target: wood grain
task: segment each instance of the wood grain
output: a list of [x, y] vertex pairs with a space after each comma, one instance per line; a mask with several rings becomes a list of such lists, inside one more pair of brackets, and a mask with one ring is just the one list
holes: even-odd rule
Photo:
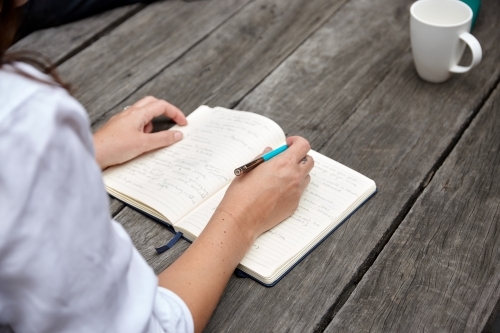
[[110, 209], [110, 215], [113, 217], [119, 213], [125, 206], [123, 203], [115, 199], [110, 196], [109, 198], [110, 200], [109, 211]]
[[408, 21], [408, 10], [410, 3], [403, 1], [370, 2], [353, 0], [346, 4], [325, 26], [320, 29], [236, 107], [238, 109], [252, 111], [269, 117], [279, 123], [289, 135], [300, 135], [306, 137], [312, 144], [314, 149], [319, 149], [350, 116], [393, 67], [395, 62], [409, 48]]
[[[301, 133], [301, 123], [316, 117], [315, 111], [325, 115], [330, 112], [332, 116], [326, 116], [317, 132], [312, 127], [313, 147], [375, 180], [379, 189], [378, 194], [274, 287], [270, 290], [251, 286], [251, 282], [236, 279], [232, 280], [207, 330], [211, 332], [226, 331], [248, 332], [253, 331], [302, 332], [321, 331], [373, 261], [412, 204], [437, 164], [467, 125], [495, 83], [500, 73], [496, 65], [500, 59], [500, 53], [491, 36], [497, 33], [494, 23], [500, 12], [499, 5], [492, 0], [484, 3], [489, 8], [485, 19], [474, 30], [486, 55], [481, 65], [467, 75], [457, 76], [445, 84], [434, 85], [423, 82], [417, 77], [409, 53], [391, 64], [387, 76], [371, 90], [366, 99], [359, 101], [365, 95], [354, 88], [341, 92], [335, 97], [336, 91], [325, 88], [311, 89], [298, 100], [305, 106], [330, 99], [332, 106], [325, 102], [323, 110], [293, 109], [293, 113], [280, 116], [288, 133]], [[303, 80], [281, 81], [276, 75], [285, 78], [294, 76], [286, 71], [302, 71], [293, 55], [254, 92], [257, 106], [267, 105], [267, 111], [281, 106], [282, 100], [273, 98], [280, 88], [297, 93], [305, 84], [314, 87], [321, 84], [321, 74], [318, 81]], [[372, 1], [364, 7], [373, 11], [385, 6], [387, 14], [371, 17], [375, 21], [381, 17], [387, 22], [390, 13], [407, 13], [407, 2]], [[350, 1], [331, 21], [348, 19], [348, 11], [352, 8], [354, 16], [361, 15], [356, 5], [362, 2]], [[355, 95], [344, 108], [355, 111], [340, 118], [335, 115], [344, 111], [336, 108], [340, 100], [348, 98]], [[244, 109], [257, 110], [253, 105], [253, 92], [242, 103]], [[357, 58], [353, 56], [346, 58], [346, 63], [337, 63], [337, 68], [350, 68]], [[407, 19], [402, 19], [403, 24], [393, 29], [407, 36]], [[351, 27], [347, 20], [345, 30], [352, 31], [360, 26]], [[321, 48], [322, 44], [314, 44], [314, 52]], [[268, 84], [276, 89], [260, 89]], [[401, 44], [396, 31], [395, 44]], [[386, 26], [394, 23], [390, 21], [378, 26]], [[307, 58], [301, 57], [307, 65]], [[319, 62], [313, 61], [311, 67]]]
[[194, 45], [204, 38], [214, 29], [245, 5], [250, 0], [222, 0], [218, 1], [185, 2], [181, 1], [162, 1], [151, 4], [115, 29], [111, 33], [90, 46], [65, 63], [59, 68], [63, 76], [76, 86], [76, 96], [86, 108], [93, 123], [105, 113], [148, 81]]
[[145, 6], [140, 4], [136, 4], [118, 8], [71, 23], [60, 26], [37, 31], [30, 34], [12, 46], [9, 50], [27, 50], [36, 51], [46, 56], [55, 64], [59, 64], [73, 55], [77, 53], [91, 43], [100, 38], [104, 33], [141, 9]]
[[115, 110], [111, 110], [104, 118], [108, 118], [120, 109], [145, 95], [153, 95], [167, 100], [181, 108], [187, 114], [202, 104], [232, 107], [257, 85], [332, 15], [346, 0], [329, 1], [325, 0], [256, 0], [247, 6], [204, 40], [132, 95]]
[[498, 87], [465, 134], [416, 203], [373, 265], [361, 281], [352, 296], [331, 323], [326, 332], [481, 332], [493, 318], [500, 303], [500, 185], [500, 88]]

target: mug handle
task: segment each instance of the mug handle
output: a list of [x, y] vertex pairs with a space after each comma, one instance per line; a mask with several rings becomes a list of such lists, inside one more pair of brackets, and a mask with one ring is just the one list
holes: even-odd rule
[[479, 64], [482, 58], [482, 50], [480, 45], [478, 41], [474, 36], [467, 32], [462, 32], [459, 37], [461, 39], [468, 45], [472, 52], [472, 60], [471, 64], [467, 67], [456, 65], [450, 68], [450, 72], [457, 73], [465, 73], [478, 64]]

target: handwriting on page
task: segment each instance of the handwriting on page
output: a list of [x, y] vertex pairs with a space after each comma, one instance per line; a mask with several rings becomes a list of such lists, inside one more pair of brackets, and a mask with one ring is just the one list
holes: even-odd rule
[[225, 193], [229, 185], [228, 185], [215, 194], [202, 204], [195, 210], [187, 215], [177, 223], [178, 226], [186, 229], [190, 231], [195, 237], [199, 236], [215, 211], [218, 205], [222, 200]]
[[139, 192], [143, 201], [163, 214], [172, 222], [176, 221], [220, 189], [234, 177], [233, 170], [255, 156], [259, 154], [266, 145], [280, 143], [283, 139], [282, 135], [277, 134], [274, 123], [262, 121], [261, 117], [253, 114], [246, 113], [242, 114], [215, 109], [211, 109], [205, 114], [198, 114], [195, 121], [190, 122], [189, 126], [176, 128], [184, 133], [184, 139], [170, 147], [147, 154], [110, 172], [107, 177], [133, 191], [134, 196]]
[[[241, 262], [245, 266], [255, 271], [267, 270], [271, 272], [295, 255], [315, 238], [327, 229], [332, 227], [332, 223], [368, 189], [371, 183], [368, 179], [348, 169], [336, 162], [319, 155], [311, 150], [311, 154], [315, 160], [315, 166], [311, 173], [311, 182], [303, 194], [297, 210], [291, 217], [259, 237]], [[197, 238], [202, 231], [225, 193], [226, 187], [180, 221], [178, 225], [190, 230]]]
[[252, 248], [246, 255], [241, 263], [252, 269], [264, 269], [272, 272], [296, 254], [325, 230], [333, 228], [332, 223], [340, 218], [342, 213], [346, 211], [368, 188], [370, 184], [367, 179], [348, 170], [336, 162], [323, 159], [314, 154], [315, 166], [311, 173], [311, 182], [302, 197], [297, 210], [291, 217], [262, 235], [258, 238]]

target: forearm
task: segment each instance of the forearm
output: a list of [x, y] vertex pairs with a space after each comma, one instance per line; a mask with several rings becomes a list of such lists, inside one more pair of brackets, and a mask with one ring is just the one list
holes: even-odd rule
[[173, 291], [185, 301], [192, 314], [196, 332], [201, 332], [210, 318], [234, 270], [252, 244], [254, 239], [248, 237], [238, 226], [234, 217], [229, 214], [218, 210], [213, 216], [205, 229], [200, 236], [186, 251], [180, 258], [159, 275], [159, 285]]
[[207, 323], [218, 302], [233, 271], [259, 235], [290, 216], [297, 208], [300, 197], [310, 180], [309, 173], [314, 164], [312, 158], [304, 158], [311, 147], [306, 140], [298, 137], [287, 138], [288, 150], [271, 161], [264, 163], [255, 170], [233, 180], [219, 206], [200, 236], [183, 255], [159, 276], [159, 284], [173, 291], [184, 300], [192, 314], [196, 331], [201, 332]]

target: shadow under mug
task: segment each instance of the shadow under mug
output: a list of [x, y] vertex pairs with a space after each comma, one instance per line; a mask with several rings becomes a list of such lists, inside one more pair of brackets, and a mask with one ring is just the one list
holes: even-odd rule
[[[436, 83], [443, 82], [450, 78], [453, 73], [465, 73], [481, 62], [482, 54], [481, 46], [475, 37], [469, 33], [473, 14], [471, 8], [463, 2], [455, 0], [422, 0], [413, 3], [410, 9], [410, 32], [412, 53], [417, 72], [421, 78], [427, 81]], [[472, 50], [472, 63], [468, 66], [458, 66], [466, 45]]]

